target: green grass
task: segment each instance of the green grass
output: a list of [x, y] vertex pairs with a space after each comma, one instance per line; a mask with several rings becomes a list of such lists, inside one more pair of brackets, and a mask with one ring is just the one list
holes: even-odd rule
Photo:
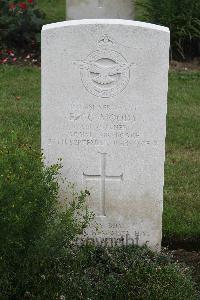
[[177, 236], [181, 238], [200, 236], [200, 103], [199, 99], [200, 91], [200, 73], [178, 73], [172, 72], [170, 75], [168, 103], [167, 145], [167, 155], [165, 173], [165, 183], [164, 222], [164, 232], [165, 236]]
[[52, 23], [66, 20], [66, 1], [62, 0], [39, 0], [37, 1], [39, 8], [40, 8], [45, 12], [46, 16], [46, 23]]
[[16, 136], [19, 140], [19, 143], [30, 144], [35, 148], [40, 148], [40, 71], [38, 68], [26, 67], [0, 66], [0, 138], [6, 142], [14, 140]]
[[[199, 187], [200, 177], [200, 103], [199, 99], [200, 91], [200, 73], [185, 73], [171, 72], [170, 76], [169, 85], [167, 135], [167, 154], [165, 170], [164, 209], [164, 215], [163, 219], [164, 229], [164, 236], [168, 238], [170, 237], [183, 238], [200, 236], [200, 191]], [[9, 141], [13, 139], [17, 136], [20, 143], [29, 143], [35, 148], [40, 148], [40, 69], [31, 67], [0, 66], [0, 100], [1, 104], [0, 109], [0, 136], [1, 140]], [[18, 101], [16, 97], [21, 97]]]

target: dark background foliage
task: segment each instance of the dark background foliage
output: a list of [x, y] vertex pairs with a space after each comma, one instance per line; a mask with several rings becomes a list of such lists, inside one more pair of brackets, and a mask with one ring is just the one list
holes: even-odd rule
[[22, 49], [28, 51], [35, 51], [39, 49], [40, 45], [40, 34], [42, 26], [44, 23], [44, 13], [39, 9], [37, 7], [34, 0], [32, 1], [22, 2], [17, 0], [13, 1], [3, 0], [0, 3], [0, 42], [4, 47]]
[[[171, 32], [171, 58], [181, 60], [189, 60], [200, 56], [200, 0], [162, 0], [137, 0], [133, 2], [136, 7], [136, 19], [138, 19], [138, 10], [139, 12], [139, 19], [145, 21], [169, 27]], [[38, 8], [36, 0], [27, 0], [23, 1], [15, 0], [0, 0], [0, 43], [6, 48], [13, 48], [27, 52], [34, 51], [40, 52], [40, 33], [43, 24], [50, 21], [45, 20], [45, 16], [42, 10]], [[46, 1], [44, 4], [53, 10], [53, 6], [51, 1]]]
[[141, 15], [141, 19], [157, 24], [169, 27], [171, 34], [171, 54], [173, 58], [178, 59], [191, 59], [195, 57], [200, 56], [200, 1], [198, 0], [157, 0], [137, 0], [136, 4], [142, 11]]

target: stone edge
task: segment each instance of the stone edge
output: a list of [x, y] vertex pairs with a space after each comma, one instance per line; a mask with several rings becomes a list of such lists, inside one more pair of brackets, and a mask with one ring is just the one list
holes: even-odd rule
[[143, 28], [155, 30], [157, 30], [169, 33], [169, 28], [167, 27], [162, 26], [144, 22], [128, 20], [118, 19], [83, 19], [81, 20], [76, 20], [59, 22], [55, 23], [47, 24], [42, 27], [42, 31], [71, 26], [86, 25], [93, 25], [97, 24], [97, 25], [101, 24], [110, 25], [126, 25]]

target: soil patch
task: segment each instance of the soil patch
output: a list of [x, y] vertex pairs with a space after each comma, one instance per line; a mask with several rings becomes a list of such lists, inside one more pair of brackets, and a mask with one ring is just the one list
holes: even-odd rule
[[185, 263], [186, 266], [190, 267], [191, 271], [192, 269], [192, 274], [195, 281], [198, 285], [200, 288], [200, 251], [187, 251], [183, 249], [176, 249], [178, 250], [174, 250], [171, 252], [174, 260], [183, 263]]
[[170, 70], [181, 71], [200, 71], [200, 58], [195, 58], [195, 59], [189, 62], [185, 62], [173, 61], [173, 59], [170, 63]]
[[165, 247], [166, 247], [171, 250], [184, 249], [188, 251], [200, 251], [200, 236], [194, 236], [196, 237], [184, 238], [180, 238], [174, 237], [166, 238], [164, 237], [162, 241], [162, 246]]

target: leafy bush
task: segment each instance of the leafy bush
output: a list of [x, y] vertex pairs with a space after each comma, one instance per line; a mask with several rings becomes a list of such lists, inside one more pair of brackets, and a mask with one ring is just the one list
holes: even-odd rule
[[10, 0], [0, 0], [0, 42], [6, 47], [11, 47], [28, 50], [37, 49], [40, 43], [40, 34], [42, 26], [44, 22], [44, 13], [37, 8], [35, 4], [35, 0], [27, 0], [27, 2], [22, 2], [18, 0], [8, 1]]
[[200, 54], [199, 50], [200, 44], [200, 0], [162, 0], [164, 1], [156, 0], [137, 0], [137, 5], [143, 8], [144, 12], [144, 19], [153, 23], [158, 24], [169, 27], [171, 34], [171, 46], [172, 56], [175, 58], [191, 58]]
[[[26, 291], [24, 289], [26, 282], [31, 280], [38, 268], [43, 268], [43, 262], [45, 262], [44, 268], [50, 267], [53, 261], [57, 261], [63, 254], [67, 246], [83, 229], [87, 224], [89, 217], [87, 213], [81, 215], [87, 193], [83, 192], [78, 194], [72, 189], [73, 193], [70, 206], [64, 205], [60, 207], [58, 200], [59, 187], [58, 180], [58, 176], [60, 165], [56, 165], [49, 167], [44, 167], [43, 164], [41, 154], [33, 150], [27, 145], [19, 145], [15, 143], [11, 146], [1, 145], [0, 148], [0, 246], [0, 299], [21, 299]], [[75, 217], [79, 211], [80, 215], [78, 221]]]
[[[77, 273], [72, 274], [72, 282], [70, 287], [72, 298], [68, 297], [68, 289], [64, 283], [62, 289], [65, 299], [89, 299], [93, 300], [104, 299], [129, 299], [140, 300], [144, 299], [153, 300], [197, 300], [199, 295], [195, 288], [187, 269], [179, 266], [171, 262], [169, 257], [162, 254], [160, 255], [153, 253], [145, 247], [127, 246], [126, 247], [110, 248], [97, 247], [85, 248], [79, 249], [77, 256], [79, 259], [79, 268]], [[75, 259], [76, 263], [75, 269], [77, 270], [77, 259]], [[69, 260], [70, 266], [73, 259]], [[69, 272], [67, 266], [66, 271]]]
[[87, 225], [91, 217], [87, 210], [83, 210], [88, 191], [77, 193], [71, 186], [71, 203], [67, 205], [63, 203], [62, 208], [58, 203], [58, 175], [60, 166], [56, 165], [44, 168], [41, 155], [33, 150], [27, 145], [20, 145], [16, 142], [9, 146], [1, 146], [0, 151], [0, 278], [0, 300], [16, 300], [31, 299], [42, 300], [46, 299], [53, 300], [89, 299], [93, 300], [106, 299], [112, 299], [185, 300], [198, 300], [198, 295], [187, 269], [181, 268], [176, 264], [172, 264], [167, 256], [154, 254], [146, 248], [133, 247], [109, 248], [95, 247], [91, 245], [81, 246], [76, 245], [76, 239]]

